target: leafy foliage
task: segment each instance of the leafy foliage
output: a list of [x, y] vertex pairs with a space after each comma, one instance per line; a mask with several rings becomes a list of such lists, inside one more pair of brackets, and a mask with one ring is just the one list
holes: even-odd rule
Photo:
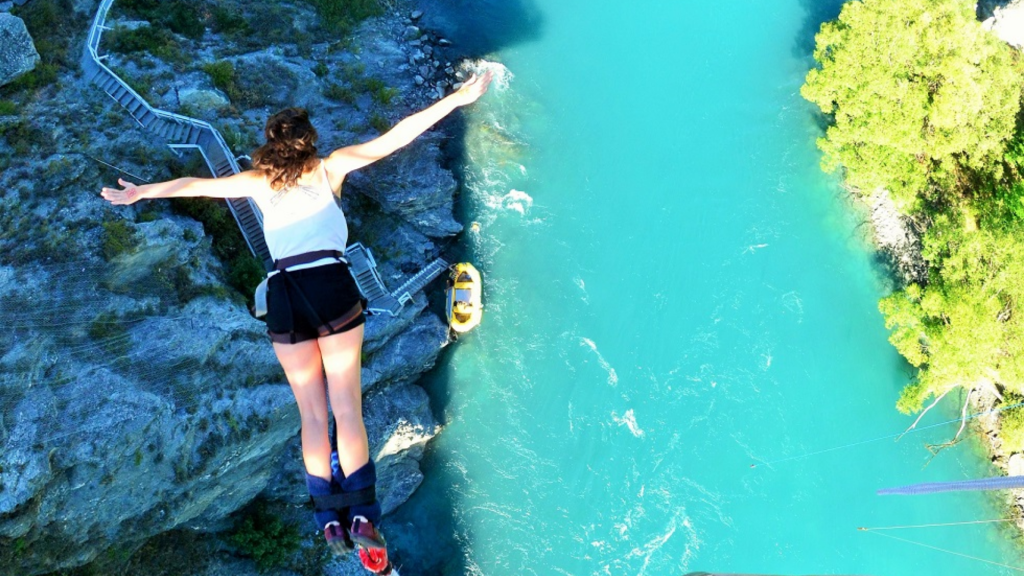
[[116, 28], [107, 35], [107, 39], [114, 51], [126, 54], [148, 53], [165, 60], [174, 60], [180, 52], [180, 47], [172, 34], [166, 29], [154, 26], [144, 26], [134, 29]]
[[102, 250], [104, 258], [109, 261], [124, 253], [129, 251], [135, 248], [138, 242], [138, 236], [133, 226], [122, 220], [111, 220], [103, 223]]
[[[1019, 452], [1024, 451], [1024, 408], [1018, 407], [1002, 412], [1001, 418], [1000, 439], [1002, 440], [1004, 450], [1011, 452]], [[1005, 405], [1010, 405], [1017, 404], [1024, 401], [1024, 396], [1017, 394], [1009, 394], [1005, 396]]]
[[889, 340], [913, 365], [921, 368], [916, 381], [905, 389], [898, 407], [905, 411], [919, 410], [926, 398], [957, 386], [972, 387], [981, 382], [999, 383], [1008, 389], [1024, 392], [1024, 284], [1024, 253], [1017, 240], [1024, 231], [1024, 226], [1017, 222], [1001, 227], [982, 219], [980, 230], [967, 231], [961, 222], [946, 215], [938, 215], [924, 238], [924, 254], [932, 266], [930, 283], [925, 287], [912, 285], [882, 300], [880, 308], [892, 333]]
[[202, 68], [209, 76], [214, 86], [229, 95], [237, 90], [235, 83], [236, 79], [236, 74], [234, 66], [230, 61], [218, 61], [204, 64]]
[[379, 0], [305, 0], [310, 4], [314, 6], [324, 25], [329, 31], [337, 33], [347, 33], [358, 23], [366, 18], [381, 15], [384, 9]]
[[822, 166], [828, 173], [844, 167], [847, 183], [862, 190], [888, 187], [899, 205], [908, 209], [936, 196], [961, 193], [975, 171], [999, 173], [999, 162], [1014, 131], [1022, 90], [1022, 69], [1019, 56], [977, 22], [972, 4], [956, 0], [865, 0], [847, 2], [837, 21], [824, 24], [816, 39], [815, 58], [821, 67], [811, 70], [800, 93], [816, 105], [832, 120], [826, 134], [818, 143], [824, 154]]
[[190, 216], [203, 224], [206, 232], [214, 237], [213, 252], [227, 267], [227, 281], [230, 286], [246, 297], [252, 294], [265, 275], [261, 262], [252, 255], [228, 208], [223, 202], [206, 198], [179, 198], [171, 201], [175, 211]]
[[122, 0], [115, 5], [119, 10], [128, 15], [147, 20], [156, 28], [164, 28], [192, 39], [201, 39], [205, 32], [204, 18], [198, 3], [179, 0]]
[[294, 526], [286, 524], [268, 512], [264, 506], [256, 505], [237, 525], [229, 540], [245, 555], [253, 558], [261, 571], [265, 571], [281, 566], [298, 551], [300, 542], [299, 532]]

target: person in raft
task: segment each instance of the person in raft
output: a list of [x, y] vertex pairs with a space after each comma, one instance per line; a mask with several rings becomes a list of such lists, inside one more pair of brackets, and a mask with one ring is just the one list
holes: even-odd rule
[[[376, 574], [390, 574], [385, 540], [377, 529], [382, 513], [375, 495], [376, 476], [363, 420], [360, 376], [364, 315], [359, 291], [343, 258], [348, 236], [346, 218], [335, 200], [347, 174], [381, 159], [402, 148], [457, 108], [473, 103], [486, 92], [493, 75], [489, 72], [469, 79], [460, 89], [420, 112], [403, 119], [388, 132], [369, 142], [340, 148], [321, 160], [316, 147], [318, 135], [305, 110], [290, 108], [272, 115], [265, 126], [266, 143], [253, 154], [253, 169], [223, 179], [184, 178], [141, 186], [119, 179], [120, 188], [102, 188], [101, 196], [115, 205], [128, 205], [143, 199], [202, 196], [223, 198], [252, 197], [262, 211], [265, 239], [276, 266], [268, 275], [266, 323], [273, 346], [297, 401], [301, 422], [301, 442], [308, 489], [314, 504], [314, 517], [332, 551], [340, 554], [358, 548], [363, 565]], [[332, 443], [328, 436], [328, 399], [335, 418], [337, 441], [337, 464], [332, 466]]]

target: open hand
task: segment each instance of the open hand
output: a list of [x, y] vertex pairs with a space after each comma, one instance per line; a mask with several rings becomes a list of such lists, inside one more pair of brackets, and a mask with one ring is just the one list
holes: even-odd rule
[[488, 70], [481, 76], [474, 74], [452, 95], [457, 98], [459, 106], [464, 106], [472, 103], [478, 100], [481, 96], [487, 92], [489, 85], [493, 78], [493, 72]]
[[103, 187], [100, 195], [114, 205], [130, 205], [142, 198], [136, 184], [130, 182], [123, 179], [118, 179], [118, 183], [123, 189]]

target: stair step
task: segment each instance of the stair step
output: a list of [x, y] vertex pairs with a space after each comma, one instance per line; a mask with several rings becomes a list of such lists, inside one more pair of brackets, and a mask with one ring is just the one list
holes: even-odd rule
[[103, 78], [100, 82], [100, 88], [109, 93], [115, 87], [121, 85], [116, 78], [104, 72], [103, 74]]
[[106, 75], [102, 69], [96, 66], [88, 67], [86, 74], [87, 80], [91, 83], [98, 84]]

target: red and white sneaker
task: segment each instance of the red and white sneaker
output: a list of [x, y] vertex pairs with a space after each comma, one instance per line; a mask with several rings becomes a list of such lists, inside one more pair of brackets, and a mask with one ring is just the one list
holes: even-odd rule
[[355, 547], [348, 534], [342, 527], [339, 522], [334, 521], [327, 524], [324, 529], [324, 533], [326, 541], [333, 554], [340, 555], [353, 551]]

